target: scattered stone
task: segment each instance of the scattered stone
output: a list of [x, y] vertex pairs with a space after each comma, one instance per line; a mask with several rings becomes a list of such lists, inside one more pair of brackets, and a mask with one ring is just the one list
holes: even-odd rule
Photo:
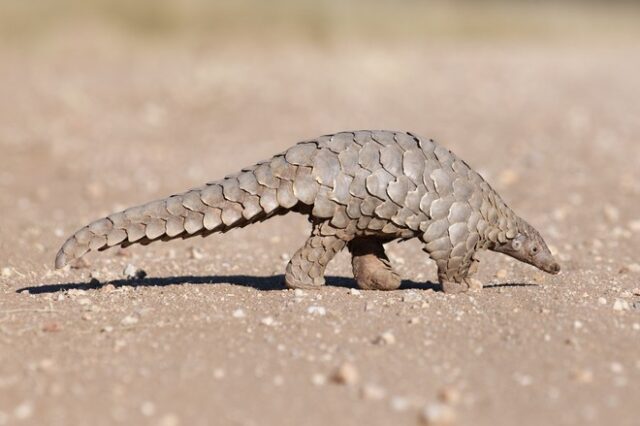
[[262, 319], [261, 319], [260, 323], [267, 326], [271, 326], [275, 324], [275, 321], [273, 317], [269, 316]]
[[574, 371], [573, 371], [571, 375], [572, 379], [579, 383], [591, 383], [593, 380], [593, 374], [590, 370], [582, 369], [578, 369]]
[[623, 369], [623, 365], [617, 362], [613, 362], [610, 364], [610, 368], [613, 373], [618, 374], [622, 373]]
[[76, 302], [80, 305], [84, 306], [91, 305], [92, 303], [91, 299], [87, 298], [80, 298], [79, 300], [78, 298]]
[[281, 260], [285, 261], [289, 261], [290, 259], [290, 257], [288, 253], [282, 253], [280, 256]]
[[62, 327], [60, 323], [53, 321], [45, 323], [42, 327], [42, 331], [47, 332], [58, 332], [62, 331]]
[[55, 363], [53, 359], [49, 358], [43, 358], [38, 364], [38, 368], [42, 371], [49, 373], [53, 372], [55, 369]]
[[632, 294], [635, 296], [640, 296], [640, 288], [635, 288], [632, 290]]
[[603, 208], [603, 212], [606, 219], [609, 223], [617, 223], [620, 219], [620, 213], [618, 208], [610, 204], [606, 204]]
[[332, 381], [339, 384], [352, 385], [356, 384], [359, 379], [359, 375], [357, 370], [355, 366], [351, 363], [345, 362], [337, 368], [331, 377]]
[[390, 402], [391, 408], [395, 411], [402, 412], [400, 411], [405, 411], [410, 407], [410, 403], [408, 399], [403, 397], [398, 396], [394, 396], [396, 397], [391, 398]]
[[100, 286], [100, 291], [104, 293], [108, 293], [112, 292], [116, 290], [116, 288], [113, 284], [109, 283], [107, 284], [106, 284], [101, 287]]
[[454, 410], [449, 405], [438, 403], [426, 405], [420, 414], [420, 420], [423, 425], [428, 426], [444, 426], [453, 425], [456, 421], [456, 415]]
[[25, 401], [19, 405], [14, 409], [14, 417], [19, 420], [24, 420], [30, 418], [32, 415], [34, 410], [33, 403], [29, 401]]
[[386, 390], [378, 385], [372, 384], [366, 384], [361, 388], [360, 395], [363, 399], [372, 400], [381, 400], [385, 398], [386, 394]]
[[324, 375], [317, 373], [313, 375], [312, 374], [311, 380], [312, 384], [313, 384], [316, 386], [321, 386], [325, 384], [326, 384], [326, 378]]
[[113, 331], [113, 327], [108, 325], [106, 326], [104, 326], [101, 330], [102, 332], [107, 333], [111, 333]]
[[633, 264], [626, 265], [626, 269], [627, 268], [629, 272], [636, 273], [640, 273], [640, 264], [636, 263], [631, 263]]
[[160, 426], [179, 426], [180, 424], [180, 420], [178, 416], [174, 414], [170, 413], [163, 416], [157, 424]]
[[456, 388], [449, 386], [441, 388], [437, 395], [440, 401], [446, 404], [454, 405], [458, 403], [461, 399], [460, 392]]
[[420, 322], [420, 318], [418, 317], [413, 317], [407, 322], [412, 325], [419, 324]]
[[219, 380], [225, 377], [225, 373], [224, 369], [220, 368], [215, 368], [213, 374], [214, 378]]
[[204, 254], [201, 249], [200, 249], [196, 247], [190, 247], [189, 250], [189, 257], [192, 259], [196, 260], [200, 260], [204, 258]]
[[607, 302], [606, 298], [602, 297], [599, 297], [598, 299], [598, 303], [601, 305], [606, 305], [607, 303]]
[[326, 310], [324, 307], [320, 306], [310, 306], [307, 310], [308, 313], [312, 315], [325, 316], [326, 314]]
[[144, 401], [139, 409], [144, 416], [149, 417], [154, 415], [156, 411], [156, 407], [153, 403], [149, 401]]
[[625, 300], [620, 299], [616, 299], [616, 300], [613, 305], [613, 309], [616, 311], [618, 311], [629, 310], [630, 308], [629, 303]]
[[635, 232], [640, 232], [640, 220], [636, 220], [629, 222], [629, 229]]
[[349, 289], [349, 295], [354, 295], [358, 296], [361, 295], [361, 291], [357, 289], [353, 288]]
[[418, 292], [414, 291], [407, 291], [402, 297], [402, 301], [408, 303], [415, 303], [420, 302], [422, 301], [422, 297]]
[[295, 289], [293, 292], [295, 297], [300, 298], [304, 297], [307, 294], [301, 289]]
[[501, 269], [496, 272], [496, 278], [500, 279], [504, 279], [507, 278], [508, 274], [507, 270], [505, 269]]
[[11, 277], [13, 272], [12, 273], [12, 269], [9, 267], [3, 267], [1, 271], [1, 273], [2, 277], [7, 278]]
[[575, 320], [574, 323], [574, 328], [577, 330], [582, 328], [583, 327], [583, 323], [581, 321], [577, 320]]
[[128, 315], [121, 320], [121, 324], [126, 326], [131, 325], [137, 324], [139, 320], [136, 316], [130, 315]]
[[391, 331], [387, 331], [385, 332], [384, 332], [380, 335], [374, 340], [374, 344], [383, 345], [390, 345], [395, 344], [396, 340], [395, 337]]
[[141, 279], [145, 278], [147, 274], [144, 270], [140, 269], [135, 266], [131, 264], [127, 264], [124, 269], [123, 272], [123, 276], [124, 276], [128, 279]]
[[237, 309], [233, 311], [232, 316], [235, 318], [245, 318], [246, 316], [246, 315], [243, 309]]
[[510, 186], [517, 182], [520, 178], [520, 176], [516, 170], [512, 169], [504, 169], [500, 174], [498, 178], [501, 184], [501, 185], [506, 186], [504, 187]]

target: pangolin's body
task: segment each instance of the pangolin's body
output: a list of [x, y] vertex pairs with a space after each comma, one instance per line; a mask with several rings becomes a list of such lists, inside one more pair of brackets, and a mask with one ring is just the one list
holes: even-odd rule
[[424, 244], [424, 249], [437, 264], [439, 279], [445, 291], [454, 292], [467, 290], [477, 263], [476, 254], [479, 250], [490, 249], [505, 253], [552, 273], [557, 273], [559, 268], [539, 234], [511, 210], [484, 179], [450, 151], [433, 141], [408, 133], [385, 131], [357, 131], [338, 133], [299, 143], [268, 160], [196, 189], [110, 215], [83, 227], [66, 241], [56, 257], [56, 267], [60, 268], [91, 250], [101, 250], [113, 246], [189, 237], [227, 231], [292, 211], [308, 215], [312, 226], [312, 233], [302, 248], [295, 253], [287, 267], [285, 281], [289, 287], [312, 287], [324, 284], [324, 270], [336, 253], [347, 246], [353, 256], [354, 276], [362, 288], [394, 289], [400, 286], [400, 278], [392, 269], [384, 252], [383, 242], [419, 238]]

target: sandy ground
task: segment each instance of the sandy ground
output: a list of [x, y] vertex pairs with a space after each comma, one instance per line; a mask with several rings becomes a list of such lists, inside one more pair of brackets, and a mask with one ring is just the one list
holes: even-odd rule
[[[130, 45], [109, 39], [96, 42], [52, 43], [45, 48], [0, 49], [0, 424], [70, 425], [75, 424], [241, 425], [410, 424], [454, 417], [457, 424], [491, 425], [588, 424], [630, 425], [639, 423], [640, 365], [640, 50], [629, 43], [614, 47], [510, 45], [401, 46], [339, 45], [314, 48], [294, 45], [266, 50], [244, 46], [178, 48]], [[54, 272], [53, 259], [64, 238], [78, 227], [109, 212], [197, 186], [277, 153], [299, 140], [336, 131], [362, 128], [410, 130], [441, 141], [476, 168], [495, 186], [513, 208], [542, 232], [562, 263], [564, 273], [553, 277], [494, 253], [483, 256], [479, 277], [487, 288], [467, 295], [443, 295], [435, 281], [435, 267], [416, 243], [389, 244], [390, 257], [406, 281], [398, 292], [354, 291], [347, 255], [342, 253], [330, 266], [328, 285], [319, 291], [296, 292], [282, 288], [282, 274], [289, 255], [303, 242], [310, 228], [302, 216], [290, 215], [223, 235], [92, 254], [82, 268]], [[147, 272], [145, 280], [125, 280], [122, 270], [129, 263]], [[335, 372], [341, 366], [343, 383], [336, 383]]]

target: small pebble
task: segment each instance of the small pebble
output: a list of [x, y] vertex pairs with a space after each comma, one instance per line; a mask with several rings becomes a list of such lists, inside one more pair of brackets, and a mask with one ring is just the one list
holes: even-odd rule
[[129, 315], [122, 319], [120, 323], [123, 325], [127, 326], [128, 325], [132, 325], [138, 323], [139, 319], [135, 316]]
[[604, 215], [607, 221], [611, 223], [615, 223], [619, 221], [620, 219], [620, 212], [618, 208], [610, 204], [606, 204], [603, 208]]
[[307, 310], [308, 313], [312, 315], [325, 316], [326, 314], [326, 310], [324, 307], [320, 306], [310, 306]]
[[572, 379], [579, 383], [591, 383], [593, 380], [593, 373], [589, 370], [582, 369], [578, 369], [578, 370], [573, 371], [571, 375]]
[[454, 405], [458, 403], [461, 399], [460, 392], [455, 388], [448, 386], [441, 389], [438, 393], [438, 399], [442, 402], [447, 404]]
[[100, 286], [100, 291], [104, 293], [108, 293], [112, 292], [116, 290], [116, 288], [113, 284], [109, 283], [107, 284], [106, 284], [101, 287]]
[[503, 186], [510, 186], [517, 182], [520, 178], [520, 176], [516, 170], [512, 169], [504, 169], [500, 174], [498, 178], [500, 182]]
[[349, 289], [349, 294], [352, 295], [361, 295], [361, 291], [357, 289], [353, 288]]
[[237, 309], [233, 311], [232, 316], [235, 318], [245, 318], [246, 316], [246, 315], [243, 309]]
[[373, 384], [366, 384], [361, 388], [360, 395], [363, 399], [372, 400], [381, 400], [385, 398], [386, 394], [385, 389], [377, 385]]
[[377, 337], [374, 341], [375, 344], [382, 345], [390, 345], [395, 344], [396, 340], [395, 337], [392, 332], [388, 331], [386, 331]]
[[3, 267], [1, 273], [2, 277], [6, 278], [11, 277], [12, 273], [12, 272], [11, 268], [7, 267]]
[[640, 232], [640, 220], [636, 220], [629, 222], [629, 229], [635, 232]]
[[446, 404], [434, 403], [426, 406], [420, 413], [420, 419], [421, 423], [427, 426], [444, 426], [453, 425], [456, 421], [456, 415], [453, 409]]
[[141, 279], [145, 278], [147, 274], [144, 270], [138, 268], [131, 264], [127, 264], [124, 269], [123, 272], [123, 276], [124, 276], [128, 279]]
[[100, 330], [103, 332], [107, 333], [111, 333], [113, 331], [113, 327], [108, 325], [109, 326], [105, 326]]
[[156, 411], [156, 407], [153, 403], [149, 401], [144, 401], [139, 409], [144, 416], [149, 417], [154, 415]]
[[629, 310], [630, 308], [629, 303], [625, 300], [620, 299], [616, 299], [616, 300], [613, 305], [613, 309], [616, 311], [618, 311]]
[[613, 373], [617, 374], [622, 373], [623, 369], [623, 367], [620, 363], [616, 362], [612, 362], [610, 365], [610, 368]]
[[27, 419], [32, 416], [34, 410], [33, 403], [29, 401], [25, 401], [19, 405], [14, 409], [14, 413], [15, 418], [19, 420], [23, 420]]
[[192, 259], [196, 260], [200, 260], [204, 258], [204, 254], [201, 249], [200, 249], [196, 247], [190, 247], [189, 250], [189, 257]]
[[62, 327], [60, 323], [53, 321], [45, 323], [42, 327], [42, 331], [50, 333], [62, 331]]
[[321, 386], [325, 384], [326, 382], [326, 378], [324, 375], [317, 373], [313, 375], [312, 374], [311, 380], [312, 384], [313, 384], [316, 386]]
[[607, 303], [607, 302], [606, 298], [602, 297], [599, 297], [598, 299], [598, 303], [601, 305], [606, 305]]
[[339, 366], [336, 370], [331, 377], [333, 382], [340, 384], [351, 385], [355, 384], [359, 381], [359, 376], [358, 372], [356, 368], [353, 364], [346, 362]]
[[304, 296], [305, 296], [306, 293], [301, 289], [295, 289], [293, 292], [295, 297], [299, 297], [300, 298]]
[[504, 279], [507, 278], [508, 274], [507, 270], [505, 269], [501, 269], [496, 272], [496, 278], [500, 279]]
[[410, 404], [409, 400], [406, 398], [398, 396], [394, 396], [396, 397], [391, 398], [390, 402], [391, 408], [395, 411], [402, 412], [400, 411], [405, 411], [409, 408]]
[[219, 368], [215, 368], [217, 369], [214, 369], [213, 375], [215, 379], [221, 379], [225, 377], [225, 373], [224, 369]]
[[268, 326], [274, 325], [275, 321], [274, 321], [273, 317], [269, 316], [264, 318], [260, 321], [261, 323], [262, 324]]
[[640, 264], [638, 263], [634, 263], [627, 265], [627, 268], [630, 272], [635, 273], [640, 273]]

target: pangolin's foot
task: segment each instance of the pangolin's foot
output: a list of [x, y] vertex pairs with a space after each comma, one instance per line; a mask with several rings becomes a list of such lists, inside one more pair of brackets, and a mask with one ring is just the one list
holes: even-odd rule
[[307, 274], [302, 273], [302, 274], [290, 272], [288, 267], [285, 276], [285, 285], [289, 288], [300, 288], [302, 289], [317, 288], [325, 284], [324, 277], [316, 277], [314, 278]]
[[[311, 236], [307, 239], [305, 243], [292, 257], [286, 268], [285, 281], [286, 286], [290, 288], [316, 288], [325, 284], [325, 280], [324, 275], [326, 267], [336, 254], [345, 247], [347, 242], [333, 235], [325, 235], [324, 232], [331, 226], [327, 224], [314, 223]], [[335, 234], [334, 231], [329, 234]]]
[[372, 290], [394, 290], [399, 288], [401, 284], [401, 278], [393, 269], [390, 262], [385, 253], [382, 243], [376, 240], [370, 239], [357, 239], [350, 242], [348, 247], [352, 255], [352, 264], [354, 276], [359, 287], [363, 289]]
[[464, 293], [470, 291], [476, 291], [481, 290], [483, 286], [482, 282], [475, 278], [464, 278], [461, 282], [449, 281], [445, 280], [441, 282], [443, 292], [449, 294], [455, 294]]

